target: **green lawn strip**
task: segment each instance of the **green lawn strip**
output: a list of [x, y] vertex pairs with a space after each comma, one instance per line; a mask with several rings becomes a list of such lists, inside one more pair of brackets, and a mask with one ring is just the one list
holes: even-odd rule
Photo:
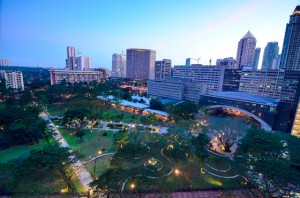
[[2, 103], [0, 103], [0, 109], [5, 109], [7, 105]]
[[[87, 135], [83, 136], [83, 141], [82, 141], [73, 134], [74, 129], [70, 130], [71, 129], [59, 129], [59, 130], [72, 149], [77, 150], [82, 154], [81, 160], [86, 161], [98, 155], [98, 151], [102, 148], [106, 149], [104, 153], [107, 152], [113, 152], [115, 151], [115, 147], [113, 143], [113, 132], [109, 130], [107, 136], [103, 136], [103, 131], [94, 130], [93, 129], [91, 133], [91, 130], [86, 129], [86, 134]], [[98, 137], [99, 139], [99, 145], [98, 142]]]
[[[109, 157], [98, 158], [96, 164], [96, 177], [98, 177], [104, 173], [105, 171], [109, 169], [110, 161], [112, 157], [111, 156], [107, 156]], [[85, 166], [88, 172], [93, 176], [94, 174], [94, 169], [95, 161], [92, 161], [92, 162], [85, 164]]]
[[24, 158], [28, 156], [29, 156], [31, 150], [41, 148], [48, 143], [47, 142], [46, 140], [42, 140], [38, 143], [40, 144], [31, 145], [27, 145], [17, 146], [7, 149], [3, 151], [0, 151], [0, 162], [3, 163], [7, 162], [8, 161], [13, 159]]
[[67, 104], [48, 104], [47, 107], [47, 112], [48, 112], [50, 116], [63, 116], [65, 111], [66, 111], [67, 107]]

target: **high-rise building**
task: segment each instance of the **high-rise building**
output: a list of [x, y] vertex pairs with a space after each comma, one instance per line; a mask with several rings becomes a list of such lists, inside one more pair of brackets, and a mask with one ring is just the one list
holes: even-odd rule
[[277, 60], [279, 50], [278, 43], [279, 42], [268, 42], [264, 50], [263, 60], [262, 63], [262, 68], [260, 69], [264, 70], [268, 69], [272, 69], [273, 62]]
[[216, 66], [223, 66], [227, 69], [234, 69], [238, 68], [236, 67], [237, 65], [237, 61], [232, 57], [227, 57], [229, 58], [217, 59], [216, 64]]
[[281, 56], [281, 54], [278, 54], [276, 58], [273, 60], [272, 65], [272, 69], [279, 69], [280, 60]]
[[75, 57], [76, 56], [76, 52], [74, 47], [70, 46], [68, 46], [67, 49], [67, 58], [71, 57]]
[[156, 51], [155, 50], [147, 49], [141, 49], [134, 48], [130, 49], [126, 49], [126, 76], [127, 78], [136, 79], [154, 79], [155, 75], [154, 75], [156, 55]]
[[290, 20], [286, 27], [285, 35], [283, 45], [281, 56], [280, 64], [280, 68], [288, 70], [295, 70], [300, 71], [300, 5], [298, 5], [290, 16]]
[[74, 47], [68, 46], [67, 49], [66, 70], [75, 70], [79, 71], [88, 70], [92, 67], [91, 58], [87, 56], [80, 56], [76, 57], [76, 52]]
[[155, 61], [155, 79], [162, 79], [166, 78], [171, 77], [171, 60], [169, 59], [164, 59], [161, 61]]
[[122, 54], [116, 54], [116, 53], [112, 55], [112, 77], [118, 77], [125, 78], [126, 76], [126, 54], [125, 56], [122, 52]]
[[0, 66], [10, 66], [10, 60], [8, 59], [2, 58], [4, 59], [0, 59]]
[[0, 77], [5, 79], [6, 83], [6, 87], [8, 88], [24, 90], [24, 88], [23, 75], [21, 71], [2, 70], [1, 70], [0, 73]]
[[242, 68], [244, 66], [252, 66], [253, 61], [254, 57], [255, 50], [256, 44], [256, 39], [250, 31], [248, 31], [240, 41], [239, 40], [237, 52], [237, 56], [236, 61], [237, 59], [237, 64], [238, 68]]
[[261, 48], [256, 48], [254, 54], [253, 64], [252, 65], [253, 69], [257, 70], [258, 68], [259, 60], [260, 56]]
[[296, 114], [295, 114], [292, 128], [291, 135], [295, 136], [299, 138], [300, 138], [300, 99], [299, 99], [296, 109]]

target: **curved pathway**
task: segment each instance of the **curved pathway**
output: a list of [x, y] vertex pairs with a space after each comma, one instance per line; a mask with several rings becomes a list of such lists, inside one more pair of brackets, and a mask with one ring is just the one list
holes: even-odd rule
[[87, 161], [81, 163], [84, 164], [89, 163], [95, 160], [96, 159], [109, 156], [116, 154], [114, 153], [104, 153], [106, 154], [102, 154], [95, 157]]
[[[81, 162], [78, 158], [76, 162], [72, 167], [76, 170], [76, 174], [79, 180], [83, 187], [84, 187], [85, 191], [89, 191], [89, 182], [90, 184], [93, 180], [93, 179], [90, 174], [85, 168], [82, 162]], [[52, 136], [59, 142], [62, 147], [69, 147], [68, 143], [66, 141], [62, 135], [60, 133], [57, 128], [53, 123], [49, 117], [46, 112], [42, 112], [41, 115], [41, 116], [45, 121], [49, 122], [49, 124], [54, 130], [56, 134]], [[74, 154], [72, 157], [73, 158], [75, 158]]]

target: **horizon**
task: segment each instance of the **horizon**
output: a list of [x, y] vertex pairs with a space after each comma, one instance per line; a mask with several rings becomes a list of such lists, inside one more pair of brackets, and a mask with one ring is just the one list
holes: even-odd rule
[[268, 42], [279, 42], [279, 53], [281, 53], [286, 24], [289, 22], [289, 17], [296, 6], [300, 4], [300, 0], [291, 0], [289, 4], [284, 1], [267, 0], [262, 2], [258, 1], [244, 1], [237, 4], [235, 0], [225, 1], [202, 2], [194, 1], [166, 1], [162, 2], [156, 1], [131, 2], [75, 1], [68, 0], [62, 1], [41, 1], [33, 0], [15, 3], [11, 0], [1, 0], [0, 5], [0, 27], [5, 27], [0, 29], [0, 58], [6, 58], [10, 60], [12, 66], [34, 66], [64, 68], [67, 55], [66, 50], [67, 46], [72, 46], [84, 56], [91, 56], [93, 68], [102, 67], [111, 70], [112, 54], [126, 52], [126, 49], [133, 48], [151, 49], [156, 51], [156, 60], [167, 59], [172, 59], [172, 66], [185, 64], [185, 58], [201, 58], [199, 64], [208, 65], [211, 58], [214, 66], [217, 59], [231, 57], [236, 58], [237, 46], [240, 39], [250, 30], [257, 40], [257, 47], [261, 48], [259, 68], [261, 67], [264, 49]]

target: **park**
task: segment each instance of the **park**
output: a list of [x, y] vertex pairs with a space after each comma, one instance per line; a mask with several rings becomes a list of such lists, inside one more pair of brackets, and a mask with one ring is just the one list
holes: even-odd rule
[[[176, 104], [161, 105], [156, 101], [157, 110], [164, 110], [170, 115], [167, 120], [151, 114], [146, 115], [117, 108], [109, 102], [100, 100], [85, 93], [91, 90], [84, 85], [76, 85], [77, 93], [68, 93], [66, 86], [72, 85], [56, 85], [63, 87], [53, 90], [60, 98], [50, 98], [53, 102], [33, 103], [28, 96], [21, 97], [22, 103], [17, 99], [15, 104], [4, 104], [0, 107], [0, 111], [7, 112], [1, 117], [0, 124], [7, 137], [1, 136], [0, 167], [2, 180], [0, 186], [4, 191], [22, 195], [45, 194], [59, 194], [70, 195], [76, 193], [86, 195], [87, 191], [96, 195], [124, 196], [135, 194], [157, 194], [169, 196], [174, 192], [204, 192], [213, 190], [227, 196], [241, 193], [246, 197], [279, 196], [289, 193], [297, 193], [299, 188], [298, 178], [299, 174], [299, 155], [296, 151], [299, 147], [295, 138], [285, 134], [263, 131], [252, 118], [231, 115], [221, 109], [215, 110], [210, 110], [206, 107], [187, 102]], [[82, 182], [78, 169], [85, 171], [89, 176], [89, 180]], [[19, 122], [7, 122], [13, 117], [19, 118]], [[121, 91], [115, 87], [115, 96], [120, 96]], [[11, 145], [5, 144], [4, 138], [10, 138]], [[49, 165], [50, 156], [56, 156]], [[37, 171], [31, 167], [44, 167]], [[62, 146], [62, 139], [68, 146]], [[13, 183], [16, 188], [9, 188]], [[42, 98], [48, 97], [41, 97], [40, 93], [34, 93]], [[39, 183], [34, 182], [39, 177]], [[33, 183], [35, 188], [29, 188]], [[62, 155], [57, 154], [58, 149]], [[26, 101], [26, 105], [21, 104]]]

